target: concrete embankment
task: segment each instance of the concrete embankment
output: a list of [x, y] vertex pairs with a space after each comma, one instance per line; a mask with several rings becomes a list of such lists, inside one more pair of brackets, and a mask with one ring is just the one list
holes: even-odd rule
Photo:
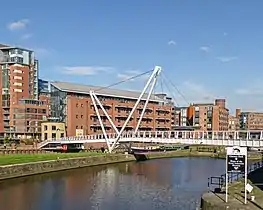
[[[0, 180], [21, 177], [25, 176], [45, 173], [58, 171], [78, 168], [92, 166], [123, 162], [134, 161], [136, 160], [133, 155], [119, 154], [106, 154], [104, 155], [92, 156], [73, 158], [52, 160], [18, 164], [0, 166]], [[191, 156], [200, 157], [214, 157], [218, 158], [218, 156], [213, 153], [205, 152], [189, 152], [188, 150], [182, 151], [177, 151], [157, 153], [150, 153], [146, 155], [148, 159], [169, 158], [178, 157], [187, 157]]]
[[[78, 168], [92, 166], [123, 162], [134, 161], [136, 160], [133, 155], [119, 154], [106, 154], [104, 155], [92, 156], [73, 158], [52, 160], [19, 164], [9, 165], [0, 166], [0, 180], [21, 177], [25, 176], [38, 174], [58, 171]], [[160, 152], [146, 154], [147, 159], [169, 158], [180, 157], [204, 157], [219, 158], [223, 158], [225, 154], [221, 154], [210, 152], [200, 152], [185, 150], [179, 150], [181, 151], [164, 152], [158, 153]]]
[[106, 164], [117, 163], [130, 161], [134, 161], [135, 159], [133, 155], [117, 154], [108, 154], [106, 155], [102, 155], [85, 157], [77, 158], [61, 159], [48, 161], [44, 161], [28, 163], [2, 166], [0, 168], [0, 180], [20, 177], [25, 176], [38, 174], [58, 171], [78, 168]]

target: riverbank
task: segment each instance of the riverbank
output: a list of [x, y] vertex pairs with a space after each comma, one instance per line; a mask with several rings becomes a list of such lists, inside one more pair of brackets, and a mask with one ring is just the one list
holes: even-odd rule
[[[52, 153], [48, 154], [27, 154], [5, 155], [0, 156], [0, 180], [13, 178], [32, 175], [45, 173], [84, 167], [116, 163], [132, 161], [136, 160], [133, 155], [123, 154], [116, 154], [94, 153]], [[147, 159], [169, 158], [182, 157], [200, 157], [221, 158], [225, 158], [225, 153], [205, 152], [199, 152], [193, 149], [188, 150], [182, 150], [166, 152], [157, 153], [157, 152], [146, 154]], [[255, 159], [260, 157], [253, 156], [249, 158]]]
[[134, 156], [130, 155], [120, 154], [100, 154], [96, 155], [83, 157], [68, 158], [52, 160], [34, 162], [17, 164], [0, 166], [0, 180], [8, 179], [26, 176], [46, 173], [59, 171], [72, 169], [91, 166], [101, 165], [115, 163], [126, 162], [135, 160]]

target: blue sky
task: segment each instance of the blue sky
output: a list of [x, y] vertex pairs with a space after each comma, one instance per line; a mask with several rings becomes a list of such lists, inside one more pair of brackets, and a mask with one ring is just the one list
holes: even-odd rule
[[[35, 50], [40, 63], [40, 76], [45, 79], [66, 81], [97, 85], [109, 85], [127, 76], [147, 71], [157, 65], [162, 66], [165, 76], [170, 78], [189, 102], [211, 101], [216, 97], [222, 97], [227, 99], [227, 103], [232, 112], [237, 107], [247, 110], [263, 110], [262, 66], [263, 62], [263, 15], [262, 11], [263, 1], [259, 0], [250, 1], [240, 0], [227, 1], [189, 0], [182, 1], [172, 0], [161, 1], [139, 0], [130, 1], [116, 0], [62, 1], [38, 1], [28, 0], [22, 4], [17, 0], [12, 0], [12, 12], [8, 9], [1, 9], [0, 30], [1, 43], [24, 46]], [[125, 88], [140, 90], [145, 82], [145, 77], [125, 84]], [[171, 87], [163, 87], [169, 95], [171, 91], [179, 105], [185, 105], [186, 101]], [[10, 8], [8, 1], [1, 2], [1, 8]], [[156, 91], [160, 90], [161, 82], [158, 83]]]

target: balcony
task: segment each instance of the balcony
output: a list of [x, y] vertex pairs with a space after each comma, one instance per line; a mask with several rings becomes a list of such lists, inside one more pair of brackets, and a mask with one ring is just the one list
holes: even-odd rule
[[9, 121], [10, 119], [9, 115], [8, 117], [4, 116], [3, 119], [5, 121]]
[[3, 100], [2, 103], [2, 107], [10, 107], [10, 101], [8, 100]]
[[4, 110], [3, 113], [5, 115], [9, 115], [10, 113], [9, 108], [8, 110]]

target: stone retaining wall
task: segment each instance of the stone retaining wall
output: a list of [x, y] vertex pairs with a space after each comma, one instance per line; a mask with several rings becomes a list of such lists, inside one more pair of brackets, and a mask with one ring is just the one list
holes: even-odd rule
[[65, 159], [61, 159], [49, 161], [44, 161], [32, 163], [21, 164], [2, 166], [0, 168], [0, 180], [19, 177], [31, 175], [44, 173], [57, 171], [77, 168], [91, 166], [106, 164], [113, 163], [117, 163], [122, 162], [131, 161], [135, 160], [134, 156], [130, 155], [120, 154], [117, 154], [113, 155], [108, 155], [96, 156], [76, 158]]

